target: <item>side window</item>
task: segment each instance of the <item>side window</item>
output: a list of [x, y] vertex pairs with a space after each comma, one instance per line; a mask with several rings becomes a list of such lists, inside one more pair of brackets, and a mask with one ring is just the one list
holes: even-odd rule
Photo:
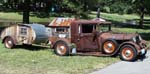
[[68, 32], [68, 28], [56, 28], [56, 32], [59, 33], [67, 33]]
[[25, 27], [21, 27], [20, 30], [20, 34], [23, 35], [27, 35], [27, 28]]
[[56, 28], [56, 32], [65, 32], [65, 28]]
[[103, 24], [105, 25], [100, 25], [100, 29], [102, 32], [106, 32], [109, 31], [110, 27], [109, 29], [109, 25]]
[[69, 37], [69, 32], [70, 34], [69, 29], [68, 27], [56, 27], [58, 28], [53, 28], [52, 31], [52, 35], [56, 37], [62, 37], [60, 38], [64, 37], [63, 38]]
[[84, 24], [82, 26], [82, 33], [92, 33], [93, 29], [97, 28], [94, 26], [96, 25]]

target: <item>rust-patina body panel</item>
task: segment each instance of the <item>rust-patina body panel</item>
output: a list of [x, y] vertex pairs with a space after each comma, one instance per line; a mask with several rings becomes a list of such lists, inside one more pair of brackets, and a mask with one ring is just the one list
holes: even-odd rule
[[[108, 43], [106, 47], [111, 48], [113, 44], [115, 45], [114, 50], [112, 53], [108, 54], [107, 55], [111, 56], [120, 52], [120, 49], [123, 49], [125, 45], [129, 48], [132, 48], [132, 45], [136, 50], [134, 51], [138, 51], [135, 53], [138, 55], [144, 51], [145, 52], [146, 48], [145, 50], [146, 45], [144, 40], [141, 39], [140, 35], [136, 34], [119, 33], [115, 33], [112, 31], [111, 30], [111, 22], [102, 21], [92, 20], [77, 20], [75, 19], [69, 22], [71, 24], [64, 25], [66, 24], [61, 22], [65, 22], [68, 20], [63, 21], [64, 19], [58, 22], [62, 24], [51, 24], [47, 27], [50, 29], [50, 34], [49, 41], [53, 49], [54, 48], [56, 43], [56, 46], [58, 41], [62, 41], [67, 43], [70, 49], [69, 51], [71, 52], [68, 53], [72, 53], [71, 51], [74, 51], [71, 49], [76, 48], [76, 54], [81, 54], [78, 52], [82, 52], [84, 55], [84, 52], [91, 52], [89, 53], [96, 52], [101, 52], [102, 54], [106, 54], [102, 52], [104, 51], [104, 48], [105, 44], [103, 44], [107, 41], [109, 42], [113, 42], [112, 44]], [[128, 52], [130, 55], [131, 51], [127, 51], [125, 52], [128, 57]], [[104, 28], [104, 30], [103, 31], [102, 26], [108, 26]], [[59, 49], [62, 50], [64, 48], [63, 45], [62, 48]], [[72, 44], [76, 46], [75, 47], [73, 46], [72, 48]], [[98, 53], [92, 53], [95, 55]], [[105, 30], [106, 28], [106, 32]], [[56, 22], [56, 19], [55, 20]], [[128, 46], [129, 45], [131, 46]]]

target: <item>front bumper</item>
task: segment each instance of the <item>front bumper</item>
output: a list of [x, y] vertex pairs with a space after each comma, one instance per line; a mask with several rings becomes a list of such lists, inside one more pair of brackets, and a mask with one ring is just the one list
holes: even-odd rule
[[140, 54], [138, 55], [144, 55], [148, 52], [147, 51], [150, 47], [150, 43], [144, 40], [142, 40], [140, 44], [140, 47], [143, 49], [140, 50]]
[[147, 52], [147, 50], [145, 49], [141, 49], [140, 54], [141, 55], [145, 55]]

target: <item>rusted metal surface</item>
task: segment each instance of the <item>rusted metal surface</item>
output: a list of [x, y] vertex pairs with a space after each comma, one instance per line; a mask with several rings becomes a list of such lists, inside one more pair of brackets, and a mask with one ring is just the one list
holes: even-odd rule
[[59, 26], [57, 27], [64, 26], [70, 26], [71, 23], [73, 23], [71, 22], [75, 20], [75, 18], [56, 18], [47, 26]]
[[71, 39], [69, 38], [65, 38], [53, 37], [49, 37], [49, 44], [51, 44], [51, 48], [54, 48], [54, 46], [56, 42], [62, 40], [60, 41], [64, 41], [69, 44], [71, 43]]
[[[144, 42], [143, 43], [143, 39], [139, 38], [140, 35], [136, 34], [118, 33], [113, 33], [115, 32], [111, 31], [111, 22], [102, 21], [98, 20], [74, 20], [69, 23], [69, 25], [65, 23], [58, 24], [56, 25], [56, 19], [54, 19], [54, 21], [55, 23], [51, 23], [48, 28], [51, 29], [50, 34], [49, 41], [52, 45], [52, 47], [54, 46], [57, 41], [61, 40], [67, 43], [68, 44], [75, 44], [75, 47], [72, 48], [77, 48], [76, 49], [77, 53], [75, 54], [84, 54], [84, 52], [86, 56], [87, 54], [96, 55], [101, 55], [99, 56], [105, 55], [109, 55], [111, 56], [118, 53], [121, 47], [123, 47], [125, 45], [130, 45], [134, 46], [138, 53], [137, 54], [141, 53], [144, 50], [146, 50], [146, 46]], [[101, 51], [105, 50], [103, 48], [103, 43], [108, 40], [111, 40], [115, 41], [117, 45], [115, 46], [115, 50], [114, 52], [110, 54], [106, 54]], [[104, 27], [109, 29], [103, 30], [102, 31], [102, 27], [103, 25], [106, 26], [108, 25], [108, 27]], [[64, 29], [59, 32], [58, 28]], [[111, 47], [110, 45], [108, 42], [108, 46]], [[67, 31], [65, 31], [65, 28], [67, 28]], [[70, 51], [74, 51], [71, 49], [70, 49]], [[99, 53], [94, 53], [97, 52]], [[73, 47], [69, 47], [71, 48]], [[60, 36], [61, 35], [63, 36]]]
[[15, 24], [17, 25], [10, 26], [4, 29], [1, 34], [1, 39], [4, 41], [6, 37], [11, 37], [17, 46], [17, 44], [34, 44], [38, 43], [36, 44], [46, 42], [48, 39], [48, 35], [46, 29], [43, 25], [39, 24], [19, 24], [21, 25]]

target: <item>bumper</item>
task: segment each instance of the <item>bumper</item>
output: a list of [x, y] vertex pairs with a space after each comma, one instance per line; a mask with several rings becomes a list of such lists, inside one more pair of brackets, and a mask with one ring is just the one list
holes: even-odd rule
[[141, 49], [140, 54], [141, 55], [145, 55], [147, 52], [147, 50], [145, 49]]

